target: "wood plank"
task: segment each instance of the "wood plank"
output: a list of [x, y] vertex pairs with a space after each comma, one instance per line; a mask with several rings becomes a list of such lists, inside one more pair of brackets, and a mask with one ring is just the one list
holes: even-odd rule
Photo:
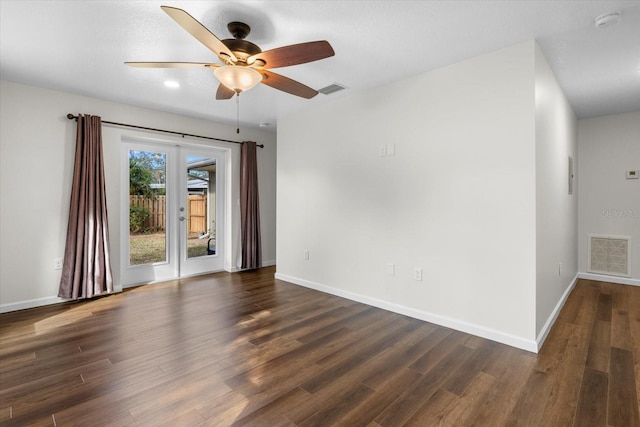
[[632, 352], [634, 356], [635, 368], [635, 374], [636, 392], [638, 399], [638, 405], [640, 408], [640, 292], [636, 292], [635, 288], [632, 287], [628, 289], [628, 295], [629, 299], [628, 303], [629, 309], [629, 314], [630, 330], [632, 337]]
[[404, 425], [407, 427], [416, 427], [442, 425], [443, 426], [448, 425], [443, 419], [446, 415], [449, 407], [460, 400], [460, 397], [444, 389], [440, 388], [424, 403]]
[[475, 414], [477, 406], [483, 402], [488, 401], [487, 396], [495, 386], [497, 380], [493, 376], [480, 372], [465, 391], [462, 396], [454, 400], [441, 411], [437, 407], [430, 407], [428, 401], [412, 418], [408, 424], [417, 426], [438, 425], [452, 427], [471, 425]]
[[[589, 345], [594, 323], [598, 312], [602, 310], [601, 296], [599, 282], [586, 281], [584, 289], [582, 307], [576, 321], [576, 325], [566, 344], [563, 357], [553, 371], [547, 372], [554, 376], [554, 383], [551, 392], [553, 399], [549, 399], [543, 415], [543, 421], [549, 425], [572, 425], [574, 420], [587, 357]], [[578, 285], [584, 286], [581, 280]]]
[[431, 349], [409, 366], [410, 369], [413, 369], [423, 374], [427, 373], [429, 371], [451, 352], [451, 350], [459, 345], [463, 345], [467, 337], [466, 334], [456, 331], [451, 331], [452, 332], [440, 342], [441, 343]]
[[587, 367], [598, 370], [602, 372], [609, 372], [609, 362], [611, 343], [611, 335], [612, 323], [600, 320], [595, 320], [591, 336], [586, 363]]
[[596, 426], [606, 426], [607, 410], [606, 406], [600, 403], [607, 400], [608, 386], [608, 375], [604, 372], [587, 367], [585, 370], [575, 419], [573, 426], [580, 427], [585, 425]]
[[234, 427], [257, 425], [271, 426], [276, 424], [279, 417], [290, 410], [301, 402], [309, 398], [309, 394], [298, 387], [296, 387], [278, 397], [266, 405], [238, 419], [233, 423]]
[[[348, 413], [343, 415], [341, 419], [336, 421], [335, 426], [341, 426], [348, 427], [360, 425], [367, 425], [373, 422], [376, 417], [388, 406], [392, 403], [403, 393], [419, 381], [423, 376], [415, 371], [403, 368], [398, 371], [394, 371], [394, 375], [385, 384], [385, 386], [376, 391], [371, 397], [353, 408]], [[379, 370], [381, 371], [386, 370], [386, 364], [384, 369]]]
[[330, 425], [334, 425], [347, 413], [355, 406], [360, 404], [375, 392], [361, 383], [357, 383], [349, 392], [342, 395], [339, 398], [329, 402], [324, 408], [298, 424], [301, 427], [324, 427]]
[[611, 289], [612, 300], [611, 341], [611, 346], [617, 348], [631, 351], [633, 348], [633, 340], [630, 328], [629, 303], [629, 286], [618, 286]]
[[596, 319], [601, 321], [610, 322], [611, 320], [612, 302], [612, 298], [610, 294], [600, 294], [598, 300], [598, 305]]
[[488, 363], [493, 353], [494, 347], [499, 344], [483, 340], [474, 350], [470, 357], [461, 366], [456, 369], [455, 375], [453, 375], [443, 384], [442, 388], [459, 396], [463, 394], [467, 387]]
[[451, 348], [448, 353], [417, 383], [409, 389], [390, 405], [374, 420], [383, 426], [400, 426], [407, 422], [420, 408], [455, 371], [455, 367], [467, 360], [473, 350], [461, 345]]
[[506, 425], [513, 426], [520, 426], [525, 427], [535, 425], [544, 425], [543, 416], [545, 408], [550, 397], [554, 379], [553, 375], [534, 370], [529, 377], [514, 407], [507, 418]]
[[451, 334], [451, 330], [447, 328], [439, 327], [431, 329], [428, 335], [412, 346], [393, 346], [396, 348], [395, 357], [391, 359], [388, 365], [383, 369], [376, 371], [370, 376], [362, 382], [377, 391], [382, 391], [386, 386], [387, 382], [395, 376], [397, 372], [402, 371], [440, 343], [446, 337]]
[[[403, 327], [405, 320], [399, 317], [395, 321], [388, 323], [384, 328], [380, 328], [377, 334], [371, 336], [366, 339], [362, 339], [357, 342], [357, 348], [344, 347], [331, 355], [342, 353], [342, 350], [349, 348], [351, 354], [347, 357], [338, 360], [331, 366], [326, 366], [324, 374], [301, 385], [302, 388], [310, 393], [315, 393], [328, 384], [338, 379], [362, 364], [371, 359], [392, 346], [397, 336], [398, 331]], [[325, 358], [317, 363], [328, 360]]]
[[229, 385], [232, 389], [236, 389], [246, 384], [262, 382], [266, 376], [273, 378], [275, 373], [286, 375], [285, 369], [289, 370], [298, 368], [312, 364], [317, 359], [333, 351], [335, 347], [340, 347], [348, 344], [350, 341], [351, 332], [344, 328], [312, 342], [303, 345], [282, 355], [270, 360], [260, 363], [255, 367], [225, 380], [225, 383]]
[[612, 427], [636, 427], [640, 426], [640, 419], [638, 405], [638, 398], [636, 393], [634, 363], [633, 355], [630, 351], [611, 347], [611, 362], [609, 384], [608, 424]]
[[515, 359], [515, 363], [510, 364], [500, 377], [496, 379], [495, 386], [481, 396], [470, 412], [467, 416], [468, 425], [477, 425], [496, 426], [507, 425], [506, 421], [518, 401], [525, 386], [535, 365], [535, 359], [526, 354], [522, 353]]
[[[198, 412], [212, 425], [220, 426], [229, 425], [244, 418], [250, 420], [254, 413], [260, 414], [272, 405], [278, 405], [280, 415], [284, 415], [286, 408], [309, 407], [308, 402], [311, 395], [298, 387], [300, 383], [321, 374], [322, 370], [316, 365], [311, 365], [290, 371], [286, 377], [279, 372], [279, 380], [270, 380], [265, 384], [247, 384], [225, 395], [212, 399], [207, 399], [197, 405]], [[287, 396], [284, 402], [295, 399], [291, 405], [282, 403], [283, 396]], [[299, 390], [291, 396], [290, 391], [295, 389]]]
[[[331, 402], [337, 402], [345, 395], [352, 391], [354, 384], [361, 384], [363, 379], [368, 377], [374, 372], [385, 368], [390, 360], [395, 356], [394, 348], [389, 348], [358, 365], [356, 365], [342, 376], [326, 384], [311, 395], [306, 405], [299, 405], [284, 415], [296, 424], [302, 422], [316, 413], [323, 410], [323, 408]], [[320, 376], [324, 375], [324, 371], [319, 375]]]

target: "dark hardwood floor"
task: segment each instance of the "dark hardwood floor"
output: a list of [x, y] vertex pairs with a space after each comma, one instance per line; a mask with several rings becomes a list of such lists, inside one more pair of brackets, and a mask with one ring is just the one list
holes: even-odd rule
[[122, 293], [86, 302], [62, 304], [0, 315], [0, 423], [4, 426], [126, 426], [216, 426], [239, 425], [262, 426], [519, 426], [639, 426], [640, 366], [640, 288], [581, 280], [570, 296], [539, 355], [273, 279], [274, 267], [255, 272], [230, 274], [222, 273], [132, 289]]

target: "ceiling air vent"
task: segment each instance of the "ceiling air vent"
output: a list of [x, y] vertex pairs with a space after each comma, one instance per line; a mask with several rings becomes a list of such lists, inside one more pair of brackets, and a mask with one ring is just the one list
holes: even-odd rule
[[337, 83], [335, 83], [320, 89], [317, 91], [325, 95], [328, 95], [342, 90], [347, 89], [347, 87]]

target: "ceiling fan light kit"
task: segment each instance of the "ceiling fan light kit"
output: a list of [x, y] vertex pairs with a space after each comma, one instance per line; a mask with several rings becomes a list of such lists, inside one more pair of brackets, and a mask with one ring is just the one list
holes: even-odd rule
[[221, 83], [238, 94], [242, 92], [250, 89], [262, 81], [262, 75], [253, 68], [240, 66], [228, 65], [216, 68], [215, 67], [214, 74]]

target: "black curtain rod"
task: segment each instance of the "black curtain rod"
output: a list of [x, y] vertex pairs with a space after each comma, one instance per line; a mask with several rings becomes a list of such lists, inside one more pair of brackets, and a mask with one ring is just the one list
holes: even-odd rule
[[[178, 135], [182, 136], [184, 138], [185, 136], [204, 139], [239, 144], [244, 144], [241, 142], [211, 137], [197, 135], [180, 132], [166, 130], [147, 127], [140, 126], [121, 123], [102, 120], [102, 123], [107, 124], [137, 129], [147, 130], [152, 131]], [[77, 120], [78, 116], [69, 113], [66, 117], [70, 120]], [[256, 147], [264, 148], [264, 144], [257, 144]]]

